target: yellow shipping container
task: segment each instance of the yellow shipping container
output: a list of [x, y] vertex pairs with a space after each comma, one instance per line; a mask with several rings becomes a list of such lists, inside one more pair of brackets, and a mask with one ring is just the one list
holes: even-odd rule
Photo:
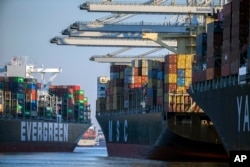
[[165, 74], [164, 78], [164, 82], [167, 83], [177, 83], [177, 74]]
[[194, 59], [194, 55], [186, 55], [185, 69], [186, 68], [190, 68], [191, 69], [192, 68], [192, 64]]
[[148, 68], [146, 67], [144, 67], [140, 70], [142, 70], [142, 76], [148, 76]]
[[185, 80], [185, 86], [190, 86], [190, 85], [192, 82], [192, 78], [190, 77], [186, 77]]
[[192, 69], [190, 68], [186, 68], [185, 71], [185, 77], [190, 78], [192, 77]]
[[149, 66], [148, 65], [148, 61], [150, 60], [142, 60], [142, 68], [148, 68]]
[[184, 59], [186, 59], [186, 55], [184, 54], [178, 54], [177, 59], [177, 68], [181, 68], [184, 69], [186, 65], [184, 64], [186, 64], [186, 60]]
[[187, 93], [186, 87], [184, 86], [178, 86], [177, 89], [177, 93]]

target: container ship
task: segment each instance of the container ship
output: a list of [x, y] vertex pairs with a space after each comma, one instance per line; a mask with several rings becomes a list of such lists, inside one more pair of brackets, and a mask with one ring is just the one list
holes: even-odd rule
[[[191, 96], [204, 111], [212, 121], [225, 149], [229, 155], [231, 151], [250, 151], [250, 129], [249, 106], [250, 85], [249, 82], [250, 77], [249, 73], [250, 69], [250, 0], [233, 0], [225, 5], [222, 12], [223, 18], [209, 24], [207, 34], [207, 49], [206, 54], [201, 55], [197, 55], [197, 61], [195, 70], [193, 72], [193, 82], [189, 90]], [[221, 28], [215, 28], [222, 24]]]
[[141, 60], [133, 60], [130, 65], [110, 65], [110, 77], [100, 76], [97, 80], [97, 84], [96, 117], [101, 127], [105, 137], [108, 155], [110, 156], [136, 158], [162, 160], [227, 160], [227, 155], [212, 122], [192, 99], [187, 92], [187, 88], [192, 81], [192, 65], [194, 56], [187, 54], [171, 54], [164, 56], [163, 61], [149, 60], [145, 59]]
[[[51, 81], [61, 69], [51, 69], [39, 68], [34, 65], [27, 65], [24, 57], [15, 57], [0, 70], [4, 75], [0, 77], [0, 152], [69, 152], [73, 151], [83, 133], [91, 126], [90, 113], [90, 106], [88, 103], [87, 97], [84, 97], [84, 91], [77, 85], [51, 85]], [[32, 77], [32, 73], [42, 72], [43, 78], [46, 72], [51, 72], [52, 76], [48, 84], [44, 85]]]
[[98, 140], [97, 142], [98, 136], [96, 127], [92, 127], [94, 126], [91, 127], [84, 133], [79, 141], [77, 146], [84, 147], [93, 147], [98, 145]]

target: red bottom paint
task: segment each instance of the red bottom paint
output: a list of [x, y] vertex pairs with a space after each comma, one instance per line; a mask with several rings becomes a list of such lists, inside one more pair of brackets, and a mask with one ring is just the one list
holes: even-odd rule
[[109, 156], [118, 157], [134, 158], [147, 159], [163, 160], [174, 161], [187, 161], [185, 160], [192, 161], [222, 161], [226, 161], [229, 159], [228, 158], [225, 154], [213, 152], [209, 152], [200, 148], [196, 148], [192, 151], [189, 149], [182, 148], [178, 147], [155, 147], [153, 148], [147, 145], [130, 144], [112, 143], [107, 143], [107, 148], [108, 154]]

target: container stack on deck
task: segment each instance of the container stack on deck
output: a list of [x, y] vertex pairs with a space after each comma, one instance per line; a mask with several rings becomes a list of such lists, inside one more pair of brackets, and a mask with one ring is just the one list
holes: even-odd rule
[[88, 105], [88, 99], [84, 94], [84, 90], [81, 89], [79, 85], [54, 85], [50, 87], [49, 92], [54, 95], [58, 97], [61, 102], [61, 104], [58, 104], [58, 111], [61, 115], [62, 113], [62, 118], [65, 120], [71, 120], [73, 119], [79, 121], [84, 121], [84, 119], [88, 119], [89, 115], [83, 111], [87, 110], [86, 109]]
[[223, 35], [223, 22], [219, 21], [216, 21], [208, 24], [207, 33], [207, 58], [206, 69], [207, 67], [206, 74], [206, 80], [209, 80], [215, 78], [220, 77], [221, 71], [221, 50]]
[[32, 111], [37, 111], [37, 82], [35, 79], [31, 79], [20, 77], [0, 77], [0, 114], [2, 115], [4, 110], [5, 111], [4, 113], [7, 117], [8, 115], [17, 116], [27, 116], [27, 117], [31, 116]]
[[[233, 75], [237, 75], [239, 72], [239, 68], [249, 62], [250, 56], [248, 56], [250, 51], [247, 51], [249, 47], [249, 24], [250, 0], [233, 0], [225, 5], [224, 4], [223, 13], [223, 19], [219, 21], [215, 21], [209, 24], [208, 23], [207, 42], [207, 55], [203, 55], [207, 60], [205, 67], [206, 75], [201, 75], [201, 71], [197, 72], [199, 68], [199, 64], [197, 62], [193, 72], [193, 82], [197, 82], [201, 81], [210, 80], [221, 77], [225, 77]], [[250, 63], [248, 63], [248, 72], [250, 69]], [[196, 57], [201, 53], [196, 52]], [[206, 76], [206, 78], [198, 77], [200, 76]], [[199, 46], [198, 42], [196, 46]]]
[[[107, 112], [118, 111], [128, 112], [132, 111], [137, 112], [163, 111], [168, 112], [200, 112], [201, 110], [196, 106], [195, 110], [191, 110], [192, 100], [188, 94], [187, 89], [192, 81], [192, 70], [193, 56], [183, 54], [181, 55], [171, 54], [166, 56], [164, 62], [149, 60], [134, 60], [131, 62], [131, 66], [111, 65], [110, 72], [110, 79], [104, 87], [106, 90], [106, 94], [101, 97], [100, 95], [96, 102], [98, 114], [107, 111]], [[106, 101], [106, 110], [104, 110], [104, 101]]]
[[52, 86], [49, 90], [49, 95], [45, 94], [39, 95], [41, 84], [36, 81], [38, 80], [31, 78], [26, 78], [16, 76], [18, 77], [0, 77], [0, 115], [8, 117], [44, 117], [48, 119], [56, 118], [56, 114], [61, 114], [64, 120], [68, 119], [72, 119], [82, 121], [89, 119], [90, 115], [91, 114], [86, 112], [87, 108], [90, 111], [88, 107], [88, 99], [84, 95], [84, 91], [79, 88], [81, 87], [76, 85], [60, 86]]
[[184, 54], [180, 55], [170, 54], [165, 57], [165, 69], [164, 74], [165, 72], [164, 81], [164, 111], [167, 112], [202, 112], [198, 106], [194, 105], [194, 107], [191, 107], [193, 104], [192, 100], [189, 95], [188, 96], [187, 90], [192, 81], [192, 71], [193, 55], [186, 55]]
[[106, 110], [106, 104], [107, 88], [107, 84], [110, 79], [109, 77], [104, 76], [102, 77], [98, 77], [97, 80], [97, 93], [96, 108], [96, 112], [105, 112]]

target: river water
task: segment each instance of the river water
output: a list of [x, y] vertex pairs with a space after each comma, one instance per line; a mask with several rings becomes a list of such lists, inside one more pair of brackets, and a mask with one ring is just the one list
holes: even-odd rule
[[79, 167], [228, 167], [229, 165], [228, 163], [208, 162], [174, 162], [158, 161], [150, 160], [134, 159], [111, 157], [107, 157], [107, 151], [105, 147], [94, 147], [90, 148], [86, 147], [77, 147], [74, 152], [70, 153], [61, 153], [63, 152], [55, 153], [0, 153], [0, 167], [28, 167], [26, 166], [33, 167], [72, 167], [70, 166]]

